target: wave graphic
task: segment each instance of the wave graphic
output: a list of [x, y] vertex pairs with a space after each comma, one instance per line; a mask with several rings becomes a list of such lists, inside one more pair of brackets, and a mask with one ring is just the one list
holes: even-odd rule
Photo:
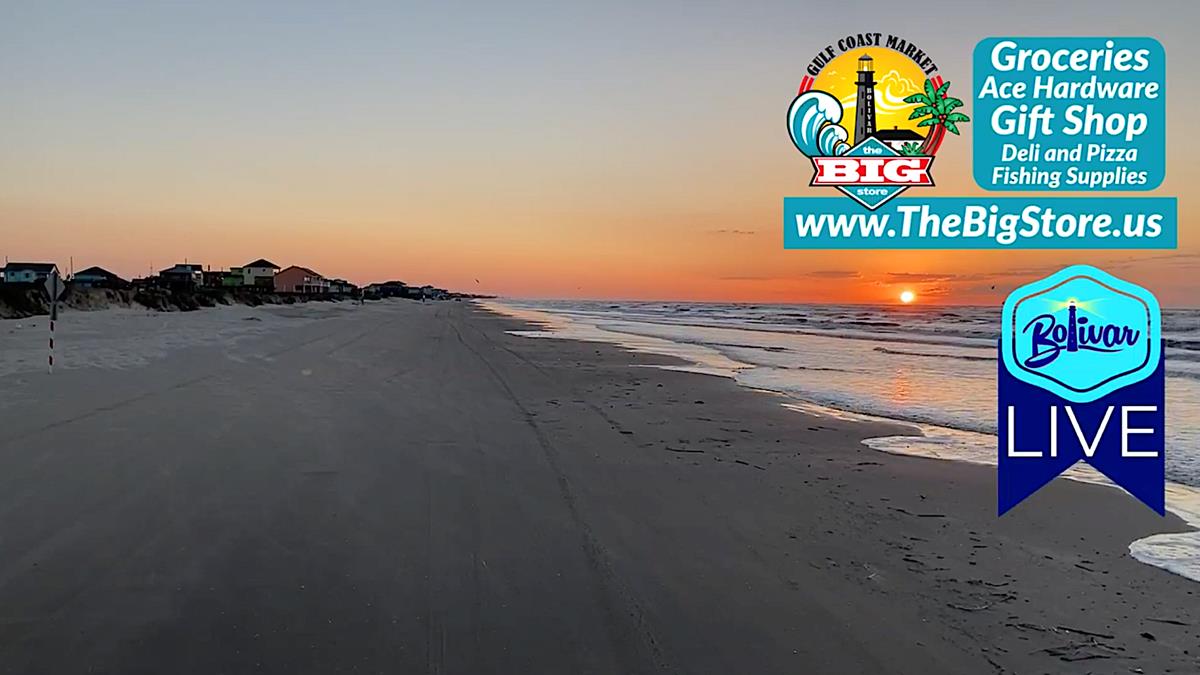
[[808, 157], [844, 155], [850, 148], [847, 142], [848, 132], [839, 125], [843, 115], [842, 105], [835, 97], [825, 92], [816, 90], [806, 92], [795, 99], [789, 110], [789, 132], [796, 147]]

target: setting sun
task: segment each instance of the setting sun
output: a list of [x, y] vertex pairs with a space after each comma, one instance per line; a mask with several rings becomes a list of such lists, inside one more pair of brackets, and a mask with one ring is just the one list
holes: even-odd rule
[[916, 298], [915, 293], [909, 290], [904, 290], [900, 295], [900, 299], [902, 303], [908, 304], [913, 302]]

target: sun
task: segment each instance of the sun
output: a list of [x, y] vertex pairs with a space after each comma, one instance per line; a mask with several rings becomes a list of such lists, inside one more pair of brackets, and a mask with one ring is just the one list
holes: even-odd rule
[[910, 290], [904, 290], [899, 297], [901, 302], [905, 304], [912, 303], [916, 298], [915, 293]]

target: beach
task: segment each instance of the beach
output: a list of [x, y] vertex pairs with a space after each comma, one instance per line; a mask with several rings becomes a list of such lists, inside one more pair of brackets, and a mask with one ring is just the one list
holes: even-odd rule
[[[1000, 320], [996, 306], [784, 304], [510, 299], [483, 302], [491, 310], [538, 325], [540, 329], [518, 331], [521, 336], [603, 342], [643, 353], [678, 357], [688, 370], [726, 377], [749, 389], [777, 392], [793, 408], [860, 421], [902, 422], [911, 431], [898, 435], [865, 439], [868, 446], [889, 452], [995, 466], [997, 460], [996, 359]], [[1168, 308], [1163, 317], [1166, 362], [1165, 405], [1167, 422], [1164, 437], [1167, 510], [1200, 529], [1200, 406], [1200, 310]], [[1131, 541], [1130, 551], [1137, 559], [1200, 582], [1200, 530], [1155, 536]], [[1063, 474], [1072, 479], [1112, 486], [1113, 482], [1081, 462]]]
[[43, 318], [0, 322], [0, 669], [11, 673], [418, 672], [441, 673], [1200, 673], [1200, 584], [1132, 558], [1128, 545], [1153, 534], [1188, 531], [1183, 519], [1158, 516], [1116, 489], [1058, 479], [1002, 518], [997, 518], [994, 467], [877, 451], [863, 440], [915, 433], [910, 426], [793, 409], [779, 392], [751, 390], [709, 365], [604, 343], [526, 337], [545, 328], [467, 303], [394, 301], [275, 307], [225, 307], [184, 314], [117, 310], [63, 313], [58, 329], [59, 369], [45, 373]]

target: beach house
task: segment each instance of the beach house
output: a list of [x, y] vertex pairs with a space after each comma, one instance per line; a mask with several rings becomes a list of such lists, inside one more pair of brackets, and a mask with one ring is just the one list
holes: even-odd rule
[[329, 292], [330, 286], [329, 281], [311, 269], [293, 265], [278, 272], [274, 277], [274, 286], [276, 291], [286, 293], [307, 293], [312, 294]]
[[245, 286], [271, 289], [274, 284], [274, 277], [280, 267], [272, 262], [265, 259], [258, 259], [239, 268], [231, 268], [232, 272], [240, 272], [242, 276], [242, 281], [241, 285]]
[[351, 283], [344, 279], [332, 279], [329, 283], [329, 292], [339, 294], [349, 294], [356, 293], [358, 288], [355, 284]]
[[84, 288], [121, 288], [127, 286], [128, 282], [108, 270], [97, 266], [93, 266], [75, 273], [71, 278], [71, 282], [76, 286]]
[[373, 297], [387, 298], [392, 297], [406, 297], [408, 286], [402, 281], [393, 280], [385, 282], [369, 284], [364, 290], [365, 293]]
[[8, 262], [3, 269], [3, 282], [8, 283], [29, 283], [43, 281], [59, 271], [55, 263]]
[[165, 285], [172, 286], [195, 287], [203, 284], [203, 269], [202, 265], [196, 264], [180, 263], [159, 272], [159, 277]]
[[202, 275], [203, 277], [203, 285], [207, 288], [222, 288], [241, 285], [242, 277], [240, 271], [230, 270], [231, 271], [219, 270], [205, 270]]

